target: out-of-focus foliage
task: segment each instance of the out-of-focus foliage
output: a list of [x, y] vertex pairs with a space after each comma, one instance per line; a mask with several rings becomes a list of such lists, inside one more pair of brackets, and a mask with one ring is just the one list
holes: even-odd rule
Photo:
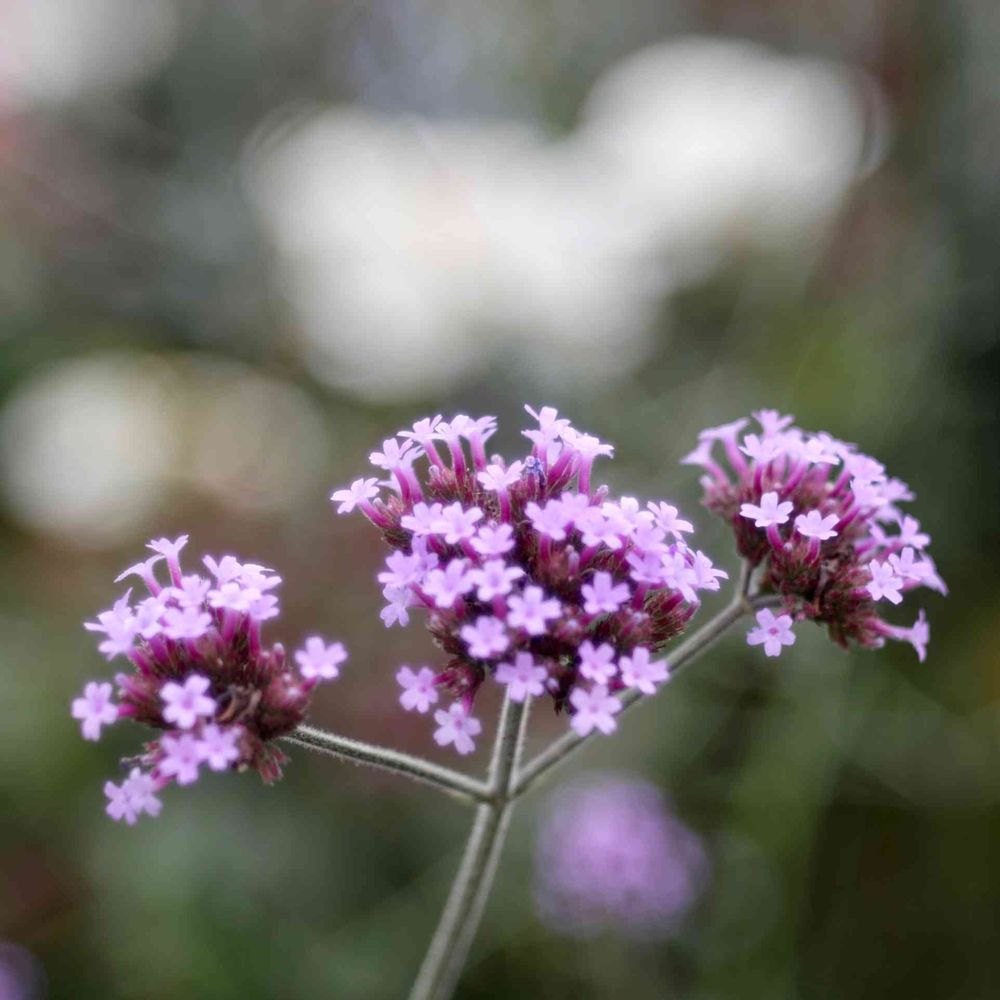
[[[128, 830], [103, 816], [101, 785], [134, 734], [83, 745], [67, 706], [101, 661], [79, 623], [116, 594], [110, 580], [150, 536], [189, 530], [199, 549], [253, 556], [284, 575], [282, 639], [294, 643], [313, 628], [346, 640], [353, 654], [342, 680], [318, 699], [317, 723], [433, 755], [424, 727], [398, 710], [392, 677], [399, 662], [434, 661], [421, 630], [385, 632], [378, 619], [378, 533], [331, 513], [328, 490], [358, 476], [371, 446], [420, 415], [467, 410], [517, 427], [522, 402], [550, 403], [618, 448], [601, 470], [618, 493], [672, 497], [694, 512], [699, 487], [678, 461], [699, 429], [769, 404], [858, 444], [911, 484], [951, 598], [927, 600], [933, 643], [923, 666], [905, 649], [845, 655], [812, 630], [775, 664], [733, 639], [576, 764], [632, 769], [663, 788], [709, 852], [713, 882], [671, 941], [579, 943], [539, 924], [527, 886], [538, 802], [522, 807], [463, 990], [466, 997], [894, 998], [980, 1000], [998, 990], [1000, 768], [998, 416], [999, 26], [990, 1], [744, 4], [731, 0], [523, 0], [510, 4], [385, 0], [367, 4], [10, 0], [0, 4], [0, 597], [0, 976], [46, 997], [397, 998], [415, 972], [470, 821], [464, 809], [388, 778], [297, 753], [281, 785], [209, 778], [170, 800], [161, 819]], [[725, 563], [728, 532], [701, 513], [699, 545]], [[564, 725], [539, 711], [535, 741]]]

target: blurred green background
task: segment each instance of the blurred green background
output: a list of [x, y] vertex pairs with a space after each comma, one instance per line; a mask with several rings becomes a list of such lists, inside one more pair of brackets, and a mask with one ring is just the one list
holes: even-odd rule
[[[190, 531], [195, 552], [238, 552], [280, 570], [284, 612], [269, 634], [291, 644], [316, 628], [350, 645], [350, 669], [316, 699], [317, 724], [435, 756], [426, 723], [397, 709], [394, 669], [435, 655], [419, 627], [385, 632], [378, 619], [378, 537], [360, 518], [336, 519], [326, 495], [364, 472], [368, 450], [421, 415], [462, 411], [499, 416], [498, 450], [520, 450], [523, 402], [552, 404], [618, 449], [600, 471], [615, 492], [676, 500], [697, 523], [699, 544], [732, 570], [729, 537], [698, 508], [696, 475], [677, 464], [699, 429], [771, 405], [862, 446], [910, 484], [951, 598], [926, 597], [933, 642], [924, 666], [905, 647], [845, 655], [811, 629], [776, 663], [731, 638], [609, 741], [595, 741], [573, 766], [629, 769], [658, 783], [708, 846], [715, 878], [678, 938], [664, 943], [582, 945], [541, 928], [528, 891], [538, 799], [523, 804], [460, 996], [976, 1000], [1000, 994], [1000, 697], [998, 545], [1000, 22], [994, 1], [622, 0], [291, 2], [152, 0], [3, 0], [0, 24], [0, 938], [35, 955], [50, 998], [393, 998], [403, 995], [423, 952], [470, 821], [462, 807], [398, 781], [297, 752], [281, 785], [214, 776], [166, 795], [163, 816], [129, 830], [104, 817], [101, 786], [138, 737], [124, 725], [96, 745], [82, 743], [67, 708], [85, 679], [111, 673], [79, 625], [119, 593], [111, 581], [152, 536]], [[533, 722], [537, 744], [563, 727], [543, 708]]]

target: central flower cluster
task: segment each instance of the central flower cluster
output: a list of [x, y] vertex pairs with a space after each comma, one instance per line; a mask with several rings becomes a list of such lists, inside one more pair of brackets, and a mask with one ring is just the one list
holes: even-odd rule
[[[370, 458], [375, 467], [389, 474], [389, 480], [361, 479], [332, 495], [340, 514], [360, 509], [383, 533], [392, 550], [379, 577], [388, 604], [381, 614], [386, 626], [408, 623], [411, 609], [423, 609], [429, 631], [448, 659], [441, 669], [403, 667], [398, 674], [404, 708], [427, 713], [445, 691], [456, 699], [447, 710], [436, 710], [436, 742], [470, 753], [481, 726], [470, 714], [477, 688], [490, 676], [505, 686], [514, 700], [549, 693], [557, 710], [568, 709], [577, 733], [613, 732], [620, 703], [614, 692], [631, 687], [650, 695], [667, 676], [666, 666], [651, 656], [685, 628], [698, 606], [698, 590], [717, 590], [724, 573], [683, 540], [693, 529], [669, 503], [648, 503], [645, 509], [633, 497], [609, 498], [607, 488], [591, 486], [595, 459], [613, 454], [611, 446], [576, 430], [551, 407], [529, 412], [539, 425], [523, 433], [532, 443], [530, 453], [514, 462], [486, 454], [485, 443], [496, 430], [495, 418], [424, 419], [384, 443]], [[423, 476], [417, 473], [417, 460], [426, 460]]]

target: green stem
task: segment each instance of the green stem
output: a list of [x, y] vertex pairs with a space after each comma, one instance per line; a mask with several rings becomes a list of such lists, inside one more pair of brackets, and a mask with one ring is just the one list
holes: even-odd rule
[[510, 793], [521, 751], [528, 712], [526, 703], [513, 702], [508, 695], [504, 702], [495, 742], [489, 777], [490, 800], [479, 805], [459, 870], [433, 937], [410, 995], [410, 1000], [447, 1000], [452, 994], [465, 963], [488, 897], [505, 840], [514, 803]]
[[452, 770], [395, 750], [354, 740], [308, 726], [300, 726], [285, 738], [288, 742], [358, 764], [366, 765], [406, 776], [413, 780], [428, 784], [469, 803], [487, 802], [491, 795], [489, 787], [482, 782]]

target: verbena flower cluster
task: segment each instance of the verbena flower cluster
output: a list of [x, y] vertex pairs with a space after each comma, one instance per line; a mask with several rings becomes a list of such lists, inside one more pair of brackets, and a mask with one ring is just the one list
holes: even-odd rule
[[671, 934], [704, 888], [709, 872], [707, 856], [698, 837], [676, 819], [657, 787], [638, 779], [604, 775], [581, 779], [558, 790], [548, 802], [536, 844], [534, 892], [539, 917], [555, 932], [579, 938], [611, 933], [633, 938], [657, 938]]
[[577, 733], [613, 732], [620, 703], [614, 692], [630, 687], [651, 695], [668, 672], [652, 655], [683, 630], [699, 605], [698, 590], [717, 590], [724, 572], [683, 540], [693, 529], [673, 505], [660, 501], [643, 506], [633, 497], [610, 498], [606, 487], [592, 485], [594, 460], [612, 454], [613, 447], [575, 429], [550, 407], [528, 409], [538, 426], [523, 432], [532, 445], [529, 453], [514, 461], [487, 455], [486, 444], [497, 428], [494, 417], [425, 418], [386, 442], [369, 459], [388, 479], [362, 478], [331, 496], [341, 515], [359, 509], [381, 532], [392, 550], [379, 577], [388, 603], [381, 615], [386, 626], [408, 623], [411, 611], [419, 609], [447, 662], [439, 669], [402, 667], [397, 675], [404, 709], [427, 713], [445, 692], [455, 699], [448, 707], [435, 709], [435, 741], [471, 753], [482, 725], [470, 714], [476, 693], [487, 676], [506, 686], [513, 700], [549, 693], [558, 710], [567, 709]]
[[915, 499], [907, 484], [888, 476], [882, 463], [823, 432], [812, 434], [792, 425], [793, 418], [768, 409], [753, 413], [759, 428], [744, 434], [750, 420], [744, 419], [702, 431], [698, 447], [681, 461], [703, 467], [704, 505], [733, 525], [738, 552], [761, 570], [759, 588], [784, 597], [783, 615], [764, 608], [757, 613], [757, 626], [747, 634], [750, 645], [763, 645], [766, 655], [777, 656], [783, 647], [794, 643], [793, 620], [811, 620], [827, 626], [832, 639], [842, 646], [880, 647], [887, 638], [910, 642], [923, 662], [930, 630], [922, 609], [912, 627], [896, 626], [880, 617], [884, 602], [897, 606], [908, 591], [924, 586], [945, 594], [947, 590], [926, 550], [931, 540], [915, 518], [900, 511], [899, 504]]
[[[262, 642], [262, 624], [280, 614], [274, 591], [282, 579], [261, 565], [240, 562], [231, 555], [203, 558], [211, 577], [182, 573], [179, 556], [189, 538], [159, 539], [148, 543], [155, 555], [123, 572], [115, 582], [137, 575], [149, 594], [132, 605], [132, 589], [85, 627], [104, 636], [98, 648], [110, 660], [123, 656], [133, 669], [115, 675], [115, 683], [92, 681], [72, 704], [72, 716], [80, 721], [84, 739], [97, 740], [103, 728], [127, 717], [161, 731], [159, 737], [145, 744], [142, 754], [123, 762], [130, 769], [121, 784], [106, 782], [107, 814], [133, 825], [142, 814], [157, 816], [161, 809], [160, 791], [172, 781], [184, 786], [195, 781], [204, 767], [214, 771], [255, 769], [268, 784], [280, 777], [286, 757], [274, 741], [303, 722], [313, 687], [320, 681], [336, 678], [347, 655], [342, 645], [313, 637], [294, 655], [297, 670], [293, 669], [280, 642], [266, 648]], [[155, 565], [165, 560], [169, 577], [167, 585], [156, 578]]]

